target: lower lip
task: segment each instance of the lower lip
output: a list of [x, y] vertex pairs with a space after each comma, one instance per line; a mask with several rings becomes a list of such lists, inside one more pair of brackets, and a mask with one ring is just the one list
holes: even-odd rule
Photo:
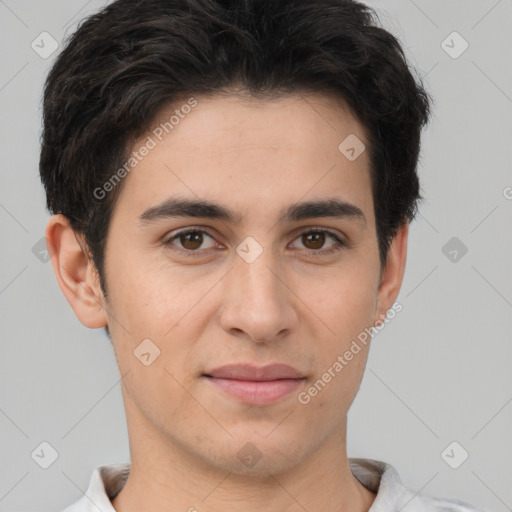
[[241, 380], [206, 377], [207, 380], [227, 393], [237, 398], [246, 403], [254, 405], [264, 405], [273, 403], [288, 395], [301, 386], [305, 379], [283, 379], [268, 381], [245, 381]]

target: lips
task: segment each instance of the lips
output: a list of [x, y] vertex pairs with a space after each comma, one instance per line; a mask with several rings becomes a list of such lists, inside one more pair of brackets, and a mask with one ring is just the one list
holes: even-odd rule
[[228, 365], [208, 371], [203, 376], [207, 382], [223, 393], [246, 404], [262, 406], [274, 403], [296, 391], [304, 382], [306, 378], [302, 372], [290, 366], [281, 364], [274, 364], [262, 367], [258, 367], [248, 364], [240, 364], [238, 365]]
[[262, 367], [258, 367], [250, 364], [238, 364], [236, 365], [228, 365], [206, 372], [205, 376], [224, 379], [228, 379], [250, 381], [271, 381], [281, 379], [301, 379], [305, 377], [303, 373], [296, 369], [290, 366], [282, 364], [273, 364]]

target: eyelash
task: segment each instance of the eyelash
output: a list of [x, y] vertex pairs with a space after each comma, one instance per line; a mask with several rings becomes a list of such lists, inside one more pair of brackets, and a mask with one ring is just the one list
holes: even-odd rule
[[[336, 241], [337, 245], [327, 250], [306, 250], [306, 255], [319, 256], [324, 256], [333, 254], [339, 252], [349, 246], [334, 233], [325, 229], [311, 228], [300, 233], [296, 238], [298, 238], [304, 235], [314, 233], [323, 233], [328, 235]], [[193, 233], [203, 233], [214, 239], [206, 230], [197, 228], [186, 228], [185, 230], [179, 231], [170, 238], [163, 242], [164, 246], [189, 257], [199, 257], [204, 256], [206, 250], [206, 254], [212, 249], [202, 250], [188, 250], [177, 248], [172, 248], [172, 242], [180, 237]]]

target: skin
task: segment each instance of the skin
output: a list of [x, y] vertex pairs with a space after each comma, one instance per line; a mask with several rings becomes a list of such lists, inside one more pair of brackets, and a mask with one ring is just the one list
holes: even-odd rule
[[[347, 412], [359, 388], [368, 355], [369, 343], [305, 406], [298, 401], [297, 393], [308, 389], [347, 350], [360, 332], [380, 321], [396, 300], [405, 268], [408, 225], [405, 221], [390, 245], [385, 268], [380, 267], [367, 151], [351, 162], [337, 148], [350, 133], [368, 143], [364, 128], [339, 99], [325, 95], [292, 95], [276, 100], [256, 100], [232, 94], [197, 98], [199, 104], [125, 177], [113, 214], [106, 247], [107, 302], [102, 294], [95, 269], [79, 246], [79, 240], [62, 214], [50, 218], [46, 231], [53, 266], [60, 287], [80, 321], [89, 328], [109, 327], [120, 371], [130, 444], [132, 470], [125, 486], [112, 503], [121, 512], [176, 510], [268, 512], [367, 511], [376, 497], [353, 477], [348, 464], [346, 441]], [[299, 389], [271, 405], [251, 406], [221, 392], [201, 376], [206, 370], [234, 362], [251, 362], [259, 366], [280, 361], [303, 371], [307, 378]], [[144, 210], [172, 196], [215, 201], [239, 213], [242, 219], [234, 224], [207, 218], [173, 218], [142, 226], [136, 220]], [[280, 209], [293, 203], [335, 197], [361, 208], [367, 222], [350, 218], [312, 218], [296, 222], [277, 222]], [[248, 263], [236, 253], [236, 246], [251, 235], [264, 250], [254, 262]], [[303, 235], [311, 228], [325, 228], [339, 235], [348, 244], [334, 254], [322, 254], [337, 244], [328, 234], [320, 242]], [[132, 352], [148, 337], [162, 353], [147, 367]], [[203, 246], [184, 237], [164, 246], [179, 228], [203, 227]], [[236, 454], [250, 441], [263, 456], [250, 468]], [[185, 256], [175, 249], [201, 251], [200, 257]], [[161, 120], [168, 119], [177, 105], [161, 111]], [[139, 148], [149, 133], [133, 146]]]

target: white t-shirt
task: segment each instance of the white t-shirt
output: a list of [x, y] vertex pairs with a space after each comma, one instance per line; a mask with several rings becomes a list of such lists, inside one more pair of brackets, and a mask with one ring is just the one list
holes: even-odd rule
[[[368, 512], [488, 512], [456, 499], [445, 499], [430, 497], [413, 491], [403, 485], [396, 470], [391, 465], [377, 460], [356, 458], [349, 458], [350, 469], [359, 482], [371, 491], [376, 493], [376, 497]], [[111, 502], [121, 490], [127, 480], [130, 468], [130, 463], [123, 463], [97, 467], [93, 472], [87, 491], [76, 503], [66, 508], [63, 512], [116, 512]]]

